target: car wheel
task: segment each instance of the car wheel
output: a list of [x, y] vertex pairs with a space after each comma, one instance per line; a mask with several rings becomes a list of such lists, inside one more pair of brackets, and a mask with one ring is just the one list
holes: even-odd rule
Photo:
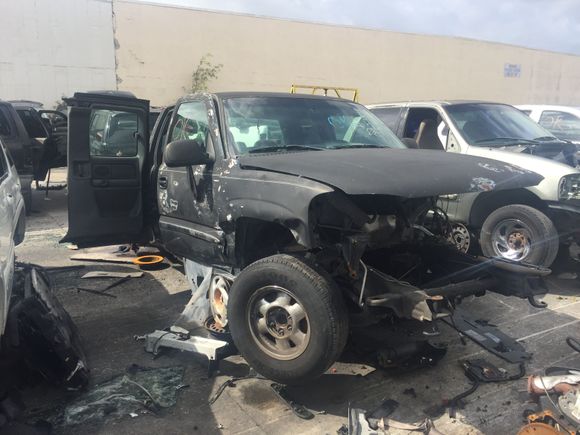
[[322, 375], [338, 357], [344, 348], [348, 332], [348, 315], [340, 292], [334, 283], [315, 267], [289, 255], [275, 255], [257, 261], [246, 268], [235, 278], [230, 291], [228, 303], [228, 315], [230, 331], [235, 344], [242, 355], [257, 372], [270, 379], [286, 384], [299, 384]]
[[480, 244], [484, 255], [491, 257], [499, 257], [515, 261], [520, 261], [548, 267], [552, 264], [556, 257], [559, 247], [559, 239], [557, 231], [552, 221], [542, 212], [532, 207], [525, 205], [509, 205], [497, 209], [488, 216], [482, 227], [480, 237]]

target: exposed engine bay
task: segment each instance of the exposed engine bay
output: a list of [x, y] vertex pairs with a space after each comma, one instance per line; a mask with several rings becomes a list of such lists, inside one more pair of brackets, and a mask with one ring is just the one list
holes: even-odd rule
[[534, 296], [545, 293], [542, 277], [551, 272], [546, 268], [469, 255], [456, 249], [448, 240], [452, 227], [445, 212], [437, 206], [435, 198], [405, 198], [383, 195], [369, 195], [347, 196], [336, 192], [316, 198], [311, 207], [312, 221], [320, 246], [311, 253], [315, 261], [329, 273], [344, 291], [354, 311], [368, 315], [367, 322], [390, 316], [427, 321], [433, 321], [441, 309], [447, 308], [465, 296], [482, 295], [488, 290], [533, 300]]

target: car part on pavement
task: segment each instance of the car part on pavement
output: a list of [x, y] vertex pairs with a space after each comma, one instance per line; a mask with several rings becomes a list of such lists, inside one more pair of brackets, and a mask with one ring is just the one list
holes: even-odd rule
[[208, 375], [212, 375], [217, 366], [220, 356], [225, 350], [229, 343], [224, 341], [197, 336], [192, 336], [186, 331], [174, 329], [177, 332], [158, 330], [143, 336], [136, 336], [135, 339], [145, 341], [145, 350], [157, 356], [162, 348], [171, 348], [195, 353], [206, 356], [208, 360]]
[[518, 363], [530, 360], [531, 356], [520, 343], [499, 330], [498, 328], [479, 324], [476, 320], [471, 318], [465, 313], [457, 309], [451, 317], [441, 319], [447, 324], [466, 336], [479, 345], [497, 356], [511, 363]]
[[526, 424], [518, 431], [517, 435], [575, 435], [578, 433], [568, 422], [561, 418], [556, 413], [546, 410], [536, 414], [531, 414], [527, 416], [528, 423]]
[[132, 364], [126, 368], [125, 372], [105, 382], [90, 387], [85, 391], [70, 400], [64, 405], [58, 404], [48, 417], [48, 421], [56, 427], [74, 427], [73, 432], [79, 431], [90, 425], [102, 424], [105, 420], [116, 420], [132, 414], [141, 414], [145, 413], [156, 415], [162, 410], [173, 406], [177, 403], [178, 393], [183, 387], [184, 367], [178, 366], [147, 368]]
[[523, 362], [519, 363], [518, 373], [509, 376], [505, 369], [500, 369], [487, 361], [482, 359], [476, 360], [466, 360], [462, 362], [462, 366], [466, 375], [471, 382], [470, 388], [454, 397], [448, 401], [449, 415], [451, 418], [455, 418], [456, 408], [461, 405], [462, 400], [472, 394], [477, 390], [481, 383], [496, 383], [516, 380], [522, 378], [525, 374], [525, 366]]
[[81, 276], [81, 279], [98, 278], [123, 278], [127, 277], [132, 278], [138, 278], [143, 276], [143, 272], [120, 272], [98, 271], [91, 271]]
[[146, 270], [155, 270], [160, 267], [164, 260], [164, 257], [159, 255], [143, 255], [137, 257], [132, 260], [133, 264], [138, 265], [141, 269]]
[[580, 371], [569, 370], [565, 373], [557, 375], [551, 375], [547, 376], [541, 375], [533, 375], [528, 378], [528, 391], [530, 394], [541, 395], [556, 392], [554, 393], [563, 394], [579, 388], [580, 380]]
[[578, 428], [580, 428], [580, 389], [578, 387], [561, 395], [558, 399], [558, 403], [559, 407], [562, 412], [569, 420], [571, 424], [573, 424]]
[[273, 383], [269, 385], [278, 398], [285, 403], [294, 414], [298, 417], [305, 420], [309, 420], [314, 418], [314, 413], [303, 405], [298, 403], [291, 398], [286, 389], [284, 385]]
[[42, 375], [48, 381], [72, 390], [84, 389], [89, 380], [89, 372], [87, 361], [77, 329], [70, 317], [54, 294], [48, 278], [44, 272], [26, 264], [19, 264], [17, 282], [20, 288], [17, 301], [11, 309], [9, 323], [12, 333], [10, 334], [12, 345], [19, 348], [27, 365]]

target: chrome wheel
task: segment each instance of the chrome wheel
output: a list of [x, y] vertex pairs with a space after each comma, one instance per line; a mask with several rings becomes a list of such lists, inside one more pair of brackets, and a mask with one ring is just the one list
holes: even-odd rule
[[279, 360], [289, 360], [297, 358], [307, 349], [311, 333], [308, 317], [300, 301], [287, 290], [281, 287], [272, 285], [260, 288], [252, 296], [248, 304], [248, 313], [247, 317], [252, 337], [259, 347], [268, 355]]
[[491, 235], [492, 245], [494, 251], [497, 256], [516, 261], [523, 261], [528, 257], [533, 245], [533, 241], [531, 235], [531, 230], [523, 221], [516, 219], [506, 219], [499, 222], [494, 228]]

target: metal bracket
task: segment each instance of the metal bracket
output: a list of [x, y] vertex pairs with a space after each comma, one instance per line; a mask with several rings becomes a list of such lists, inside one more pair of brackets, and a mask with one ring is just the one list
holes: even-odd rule
[[137, 337], [136, 340], [145, 340], [145, 350], [155, 355], [158, 355], [160, 348], [171, 348], [203, 355], [207, 357], [209, 362], [208, 373], [210, 376], [216, 366], [219, 350], [225, 348], [229, 343], [225, 341], [195, 336], [187, 336], [169, 331], [157, 330], [152, 333]]

